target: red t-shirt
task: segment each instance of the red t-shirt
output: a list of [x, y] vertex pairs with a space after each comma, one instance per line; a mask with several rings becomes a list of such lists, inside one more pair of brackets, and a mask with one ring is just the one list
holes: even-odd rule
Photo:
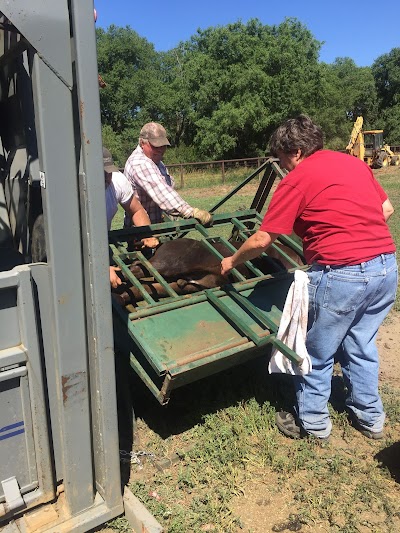
[[370, 168], [363, 162], [355, 157], [334, 151], [320, 150], [305, 159], [279, 183], [259, 230], [268, 232], [289, 235], [294, 231], [303, 241], [304, 254], [308, 264], [315, 262], [327, 265], [352, 265], [367, 261], [382, 253], [391, 253], [395, 251], [395, 245], [383, 215], [382, 204], [388, 197], [375, 178]]

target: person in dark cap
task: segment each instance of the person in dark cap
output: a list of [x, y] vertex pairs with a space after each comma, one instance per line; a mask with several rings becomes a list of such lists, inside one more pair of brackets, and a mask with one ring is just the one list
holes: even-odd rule
[[[138, 199], [134, 196], [132, 188], [128, 180], [119, 170], [114, 163], [111, 153], [107, 148], [103, 147], [103, 159], [105, 180], [106, 192], [106, 206], [107, 230], [111, 230], [111, 222], [117, 211], [119, 203], [123, 208], [126, 215], [131, 221], [133, 225], [138, 226], [150, 225], [150, 218]], [[114, 266], [110, 266], [110, 283], [114, 289], [121, 284], [121, 280], [117, 274], [119, 268]], [[142, 239], [143, 247], [154, 248], [159, 244], [158, 239], [153, 237]]]
[[162, 212], [175, 216], [179, 216], [186, 219], [193, 217], [206, 227], [212, 224], [212, 215], [207, 211], [190, 206], [174, 189], [174, 181], [163, 162], [162, 158], [166, 149], [170, 144], [166, 131], [162, 125], [153, 121], [144, 125], [140, 132], [138, 145], [129, 157], [125, 165], [124, 173], [132, 185], [134, 193], [148, 213], [152, 223], [162, 222]]

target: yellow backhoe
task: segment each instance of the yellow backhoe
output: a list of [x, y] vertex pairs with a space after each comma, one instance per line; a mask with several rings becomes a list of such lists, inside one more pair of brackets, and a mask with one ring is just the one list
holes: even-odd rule
[[400, 165], [400, 154], [395, 152], [389, 145], [384, 144], [383, 135], [383, 130], [369, 130], [367, 131], [362, 129], [363, 123], [363, 117], [359, 116], [355, 122], [352, 130], [349, 142], [346, 148], [347, 153], [365, 161], [371, 168], [382, 168], [391, 165]]

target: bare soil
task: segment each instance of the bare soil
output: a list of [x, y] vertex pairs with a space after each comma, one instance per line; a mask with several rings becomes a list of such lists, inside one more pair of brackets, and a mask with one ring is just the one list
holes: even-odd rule
[[378, 336], [377, 344], [378, 346], [380, 357], [380, 377], [381, 383], [386, 383], [397, 389], [400, 391], [400, 314], [392, 311], [381, 327]]
[[[285, 488], [283, 492], [277, 492], [273, 487], [277, 485], [268, 473], [268, 479], [248, 483], [240, 497], [236, 497], [231, 508], [240, 518], [243, 524], [243, 533], [264, 533], [270, 531], [301, 531], [305, 533], [311, 533], [315, 531], [327, 531], [329, 530], [306, 526], [296, 522], [296, 511], [293, 507], [293, 493], [287, 494], [289, 489]], [[379, 332], [377, 341], [380, 357], [380, 385], [386, 384], [400, 393], [400, 313], [392, 311], [382, 325]], [[375, 449], [380, 445], [361, 436], [357, 440], [357, 450], [365, 450], [365, 455], [372, 461], [375, 454]], [[336, 447], [349, 448], [346, 440], [334, 432], [331, 443]], [[357, 530], [367, 533], [367, 529], [361, 528]], [[400, 441], [400, 436], [393, 435], [395, 439]], [[397, 459], [397, 469], [400, 469], [400, 463]], [[386, 531], [383, 529], [374, 529], [374, 531]], [[397, 530], [400, 531], [400, 519]], [[399, 446], [395, 450], [400, 451]], [[287, 518], [293, 516], [292, 520]]]

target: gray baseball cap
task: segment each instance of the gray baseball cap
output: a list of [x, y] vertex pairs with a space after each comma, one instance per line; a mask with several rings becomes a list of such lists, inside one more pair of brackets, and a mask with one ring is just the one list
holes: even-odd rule
[[170, 142], [169, 142], [165, 128], [161, 124], [153, 122], [151, 122], [144, 125], [140, 131], [139, 138], [141, 138], [149, 141], [151, 145], [157, 147], [166, 146], [170, 146]]

